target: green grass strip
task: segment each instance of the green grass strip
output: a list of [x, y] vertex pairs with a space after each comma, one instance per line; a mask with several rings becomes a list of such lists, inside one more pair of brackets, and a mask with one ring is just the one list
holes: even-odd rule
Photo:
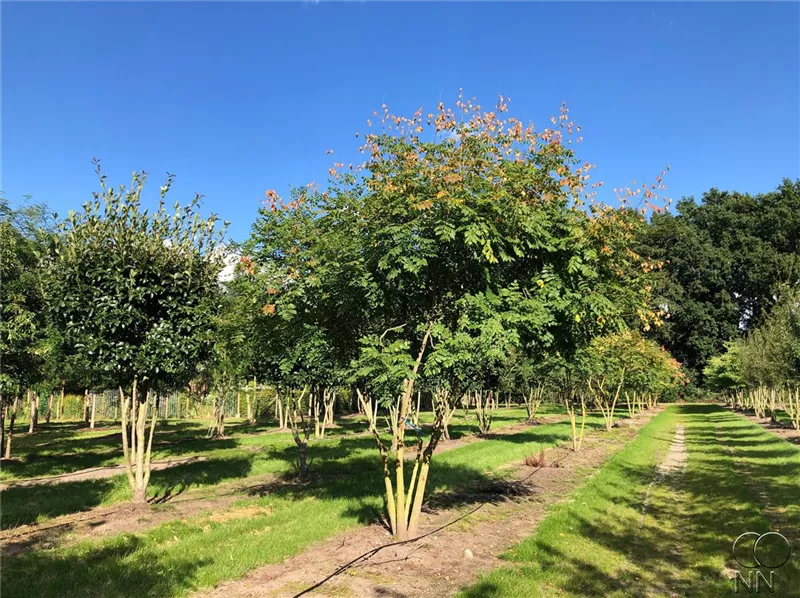
[[[800, 521], [800, 449], [730, 412], [713, 405], [672, 406], [639, 432], [638, 437], [610, 460], [599, 473], [573, 494], [570, 501], [556, 506], [534, 533], [504, 556], [514, 563], [482, 576], [477, 583], [461, 593], [462, 598], [562, 596], [586, 597], [661, 596], [697, 596], [713, 598], [740, 595], [748, 590], [742, 585], [738, 594], [731, 578], [736, 564], [731, 555], [733, 540], [744, 532], [782, 531], [797, 550]], [[686, 470], [653, 484], [656, 465], [663, 459], [679, 422], [684, 426], [688, 463]], [[774, 573], [775, 595], [800, 597], [800, 574], [797, 555]], [[748, 572], [740, 567], [746, 580]]]

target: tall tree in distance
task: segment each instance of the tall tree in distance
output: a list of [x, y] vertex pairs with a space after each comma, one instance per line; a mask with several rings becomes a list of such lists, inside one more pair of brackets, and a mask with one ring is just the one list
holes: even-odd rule
[[702, 383], [702, 371], [712, 357], [723, 353], [726, 343], [761, 325], [780, 297], [781, 289], [800, 285], [800, 180], [794, 182], [787, 179], [774, 191], [756, 196], [712, 189], [703, 195], [701, 204], [690, 198], [678, 202], [675, 213], [654, 214], [649, 226], [642, 229], [638, 251], [665, 263], [663, 270], [654, 276], [655, 291], [669, 315], [665, 325], [653, 333]]

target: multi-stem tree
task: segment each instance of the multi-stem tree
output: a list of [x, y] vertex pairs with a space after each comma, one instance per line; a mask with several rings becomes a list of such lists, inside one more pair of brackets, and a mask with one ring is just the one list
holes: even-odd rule
[[[284, 274], [276, 288], [276, 300], [263, 306], [275, 313], [302, 314], [302, 321], [322, 331], [328, 344], [336, 343], [346, 355], [364, 338], [356, 368], [362, 395], [396, 408], [396, 454], [393, 458], [376, 435], [383, 459], [388, 510], [394, 534], [401, 539], [416, 534], [431, 458], [443, 430], [445, 410], [438, 411], [425, 448], [420, 450], [409, 481], [404, 473], [405, 431], [419, 377], [432, 378], [448, 394], [441, 404], [452, 405], [483, 379], [472, 371], [477, 349], [504, 359], [514, 344], [534, 353], [549, 346], [568, 354], [604, 330], [631, 319], [654, 321], [658, 314], [649, 308], [643, 274], [653, 266], [628, 249], [636, 229], [643, 221], [640, 214], [596, 204], [587, 182], [590, 164], [578, 162], [567, 138], [578, 130], [564, 107], [553, 127], [539, 132], [515, 118], [504, 118], [509, 103], [501, 97], [495, 109], [488, 111], [460, 97], [453, 111], [441, 105], [427, 116], [420, 110], [409, 118], [393, 116], [383, 107], [380, 132], [367, 134], [362, 150], [368, 157], [362, 168], [335, 164], [327, 191], [304, 187], [284, 203], [273, 190], [253, 232], [261, 248], [257, 262], [277, 264]], [[652, 202], [656, 189], [647, 188], [642, 199]], [[394, 481], [387, 472], [393, 459]], [[495, 343], [494, 334], [510, 339]]]
[[[219, 303], [218, 274], [222, 265], [215, 250], [222, 236], [214, 216], [204, 220], [198, 212], [199, 197], [183, 208], [176, 202], [173, 213], [168, 213], [164, 200], [172, 181], [172, 174], [161, 188], [161, 199], [156, 210], [150, 213], [140, 206], [145, 173], [134, 173], [130, 189], [109, 187], [98, 166], [101, 189], [79, 214], [72, 212], [62, 226], [50, 263], [50, 307], [65, 331], [66, 340], [93, 369], [120, 387], [123, 459], [134, 502], [145, 502], [150, 473], [150, 458], [157, 414], [153, 391], [186, 386], [199, 364], [207, 359], [213, 344], [213, 319]], [[148, 432], [147, 424], [149, 411], [153, 414]]]

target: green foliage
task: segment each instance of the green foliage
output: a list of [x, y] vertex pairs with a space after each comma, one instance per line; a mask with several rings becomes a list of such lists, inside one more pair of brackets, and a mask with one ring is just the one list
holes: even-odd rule
[[500, 119], [507, 106], [501, 97], [497, 111], [488, 113], [460, 98], [455, 111], [442, 107], [427, 116], [393, 117], [384, 109], [381, 133], [367, 135], [362, 150], [370, 156], [359, 170], [331, 169], [330, 189], [322, 193], [311, 186], [294, 191], [290, 202], [282, 202], [272, 190], [255, 226], [248, 248], [261, 276], [273, 277], [272, 297], [264, 297], [263, 337], [268, 339], [274, 370], [301, 379], [301, 372], [346, 369], [353, 358], [357, 380], [375, 395], [392, 396], [412, 374], [411, 369], [428, 329], [431, 334], [419, 373], [430, 385], [448, 388], [456, 395], [472, 386], [498, 385], [503, 363], [515, 348], [530, 356], [553, 350], [569, 355], [598, 334], [632, 325], [648, 325], [659, 317], [649, 305], [645, 273], [650, 266], [628, 248], [644, 219], [632, 210], [614, 209], [595, 203], [584, 210], [589, 164], [582, 164], [561, 139], [573, 130], [564, 109], [557, 128], [537, 133], [514, 118]]
[[743, 385], [741, 360], [740, 353], [741, 345], [741, 341], [730, 341], [725, 344], [726, 351], [722, 354], [711, 358], [704, 369], [703, 373], [707, 387], [713, 391], [720, 392], [739, 388]]
[[0, 279], [2, 283], [2, 316], [0, 320], [0, 353], [2, 357], [2, 370], [0, 374], [0, 389], [4, 395], [18, 393], [24, 388], [41, 380], [45, 362], [54, 345], [45, 315], [45, 301], [42, 275], [43, 261], [46, 254], [50, 236], [51, 218], [44, 205], [32, 204], [13, 209], [4, 197], [0, 196]]
[[787, 385], [800, 385], [800, 288], [785, 287], [778, 293], [778, 303], [765, 318], [763, 323], [748, 334], [746, 338], [726, 343], [726, 352], [710, 360], [704, 371], [706, 382], [710, 389], [718, 392], [746, 387], [751, 388], [762, 387], [778, 388]]
[[625, 389], [641, 393], [652, 393], [658, 396], [671, 394], [687, 382], [680, 365], [663, 347], [634, 331], [627, 330], [622, 332], [596, 338], [578, 355], [578, 369], [584, 378], [603, 378], [608, 385], [613, 387], [622, 381]]
[[100, 176], [101, 192], [78, 213], [72, 212], [60, 228], [49, 270], [49, 306], [69, 345], [94, 374], [115, 385], [128, 385], [135, 377], [168, 387], [185, 384], [197, 365], [206, 359], [213, 346], [212, 322], [219, 305], [217, 275], [221, 267], [216, 248], [221, 236], [215, 216], [205, 220], [198, 214], [199, 196], [186, 207], [175, 204], [173, 214], [167, 211], [164, 200], [172, 181], [171, 174], [162, 189], [158, 209], [151, 213], [141, 207], [140, 198], [145, 180], [145, 173], [134, 173], [131, 189], [107, 187], [104, 176]]
[[765, 320], [763, 325], [757, 328], [744, 340], [739, 349], [740, 376], [750, 388], [760, 385], [779, 387], [788, 384], [800, 385], [800, 288], [795, 288], [783, 294], [781, 300]]
[[654, 215], [650, 226], [641, 230], [640, 252], [665, 262], [664, 271], [654, 276], [658, 303], [668, 306], [669, 318], [654, 334], [674, 355], [699, 377], [710, 358], [722, 352], [727, 342], [760, 325], [774, 305], [776, 291], [781, 284], [797, 284], [800, 279], [800, 179], [794, 182], [787, 179], [773, 192], [755, 196], [713, 189], [703, 195], [701, 205], [690, 198], [677, 203], [677, 214]]

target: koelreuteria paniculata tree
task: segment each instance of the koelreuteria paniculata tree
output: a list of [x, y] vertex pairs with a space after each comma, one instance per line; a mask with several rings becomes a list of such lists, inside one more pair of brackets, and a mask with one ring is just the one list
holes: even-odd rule
[[[297, 190], [288, 202], [269, 190], [260, 221], [280, 223], [278, 228], [256, 225], [261, 240], [273, 240], [271, 252], [261, 251], [262, 264], [278, 265], [280, 284], [264, 309], [277, 319], [284, 308], [291, 318], [306, 313], [306, 323], [335, 322], [351, 331], [347, 355], [355, 354], [352, 379], [367, 402], [382, 404], [396, 414], [392, 452], [375, 433], [382, 457], [388, 514], [394, 534], [401, 539], [416, 533], [433, 453], [441, 436], [449, 409], [466, 392], [499, 375], [500, 365], [515, 347], [532, 356], [548, 351], [570, 354], [599, 334], [631, 324], [651, 325], [660, 315], [650, 307], [646, 273], [656, 267], [628, 248], [644, 219], [633, 202], [655, 203], [660, 185], [622, 192], [622, 210], [596, 202], [596, 187], [588, 183], [591, 164], [579, 160], [572, 149], [580, 128], [571, 121], [566, 107], [543, 131], [508, 115], [508, 100], [502, 97], [491, 111], [460, 95], [453, 109], [440, 104], [434, 112], [417, 111], [410, 117], [394, 116], [383, 106], [359, 150], [367, 157], [361, 166], [334, 163], [325, 192], [312, 185]], [[415, 439], [417, 455], [410, 477], [405, 467], [405, 436], [416, 387], [421, 384], [436, 390], [439, 408], [429, 437]], [[294, 301], [302, 288], [303, 302]]]

